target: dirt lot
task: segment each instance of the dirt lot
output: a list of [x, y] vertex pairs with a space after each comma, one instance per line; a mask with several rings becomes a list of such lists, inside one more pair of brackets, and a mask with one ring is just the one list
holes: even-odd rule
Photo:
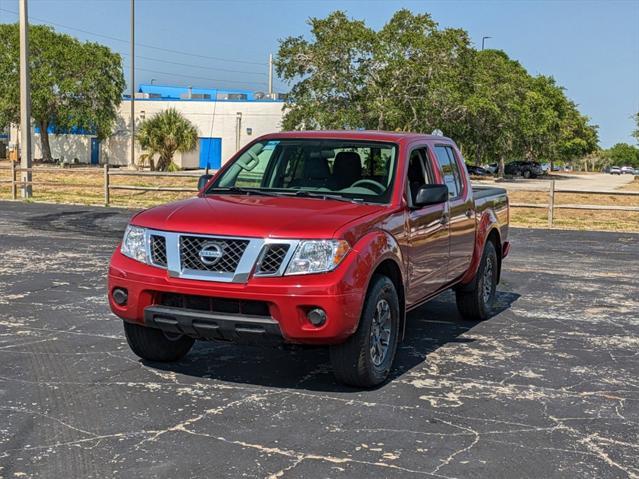
[[557, 477], [602, 478], [639, 477], [639, 234], [513, 229], [513, 254], [507, 259], [499, 295], [500, 313], [480, 324], [460, 320], [450, 294], [445, 294], [410, 314], [408, 332], [390, 382], [375, 390], [363, 391], [336, 386], [328, 369], [328, 357], [323, 349], [288, 351], [200, 342], [185, 359], [171, 366], [141, 362], [127, 348], [120, 322], [111, 315], [105, 300], [105, 273], [110, 253], [117, 243], [131, 212], [114, 209], [0, 202], [0, 410], [0, 478], [265, 477], [399, 478], [408, 477]]

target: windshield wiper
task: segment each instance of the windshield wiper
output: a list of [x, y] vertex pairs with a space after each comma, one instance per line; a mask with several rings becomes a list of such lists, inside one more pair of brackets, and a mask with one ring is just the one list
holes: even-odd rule
[[295, 194], [295, 196], [302, 197], [306, 197], [324, 199], [328, 199], [345, 202], [354, 203], [359, 203], [364, 200], [359, 199], [343, 197], [342, 196], [322, 193], [315, 192], [311, 192], [304, 190], [298, 190]]
[[266, 196], [271, 196], [276, 197], [281, 195], [274, 192], [268, 192], [258, 188], [243, 188], [235, 186], [231, 186], [229, 187], [215, 187], [207, 189], [207, 195], [210, 192], [214, 193], [219, 192], [226, 192], [234, 194], [241, 194], [250, 195], [252, 194]]

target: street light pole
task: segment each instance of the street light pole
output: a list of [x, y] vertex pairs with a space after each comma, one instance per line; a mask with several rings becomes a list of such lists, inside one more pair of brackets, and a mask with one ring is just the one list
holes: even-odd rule
[[23, 198], [32, 198], [32, 171], [31, 173], [32, 163], [31, 125], [30, 73], [29, 68], [28, 15], [27, 0], [20, 0], [19, 5], [19, 28], [20, 50], [20, 100], [21, 158], [21, 180], [23, 184], [22, 193]]
[[482, 44], [481, 51], [483, 51], [484, 50], [485, 42], [486, 39], [490, 39], [493, 38], [489, 36], [485, 36], [483, 37], [482, 38]]
[[130, 125], [131, 135], [131, 148], [129, 164], [130, 168], [135, 166], [135, 0], [131, 0], [130, 5], [130, 53], [130, 57], [131, 61], [130, 66], [130, 90], [131, 94], [130, 109], [131, 127]]
[[269, 99], [273, 99], [273, 57], [272, 53], [269, 53], [268, 72], [268, 95]]

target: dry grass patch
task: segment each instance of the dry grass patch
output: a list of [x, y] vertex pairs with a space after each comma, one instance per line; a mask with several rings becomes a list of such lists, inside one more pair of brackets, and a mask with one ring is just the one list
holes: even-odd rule
[[[567, 193], [555, 192], [555, 204], [559, 205], [564, 204], [598, 205], [613, 206], [639, 206], [639, 196], [625, 196], [601, 194], [577, 193]], [[526, 191], [522, 190], [514, 191], [512, 190], [507, 192], [511, 202], [518, 203], [548, 204], [549, 196], [547, 192], [539, 191]]]
[[[72, 168], [55, 172], [34, 170], [33, 175], [33, 201], [82, 204], [89, 205], [104, 205], [104, 171], [100, 168], [76, 170]], [[110, 205], [137, 208], [143, 208], [188, 197], [194, 196], [196, 192], [156, 192], [117, 190], [111, 189], [110, 194]], [[197, 177], [182, 177], [126, 176], [110, 175], [110, 184], [114, 186], [125, 186], [197, 188]], [[0, 183], [0, 199], [9, 199], [11, 195], [10, 184]], [[0, 170], [0, 179], [10, 179], [10, 170]]]
[[624, 191], [635, 191], [639, 192], [639, 176], [635, 176], [635, 177], [634, 181], [627, 184], [621, 189]]

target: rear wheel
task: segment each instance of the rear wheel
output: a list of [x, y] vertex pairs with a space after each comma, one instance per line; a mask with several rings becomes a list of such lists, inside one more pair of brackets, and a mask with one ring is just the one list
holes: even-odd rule
[[183, 335], [169, 335], [158, 329], [150, 328], [126, 322], [124, 322], [124, 328], [127, 341], [130, 347], [135, 354], [143, 359], [161, 362], [169, 362], [178, 360], [185, 356], [189, 351], [194, 343], [194, 339]]
[[335, 377], [339, 382], [356, 387], [373, 387], [386, 380], [392, 366], [397, 347], [400, 321], [399, 314], [400, 309], [397, 292], [393, 283], [387, 276], [375, 275], [372, 280], [365, 302], [357, 331], [345, 343], [330, 347], [330, 357]]
[[462, 288], [456, 290], [456, 299], [458, 310], [465, 319], [478, 321], [487, 319], [490, 315], [495, 300], [497, 280], [499, 266], [498, 259], [495, 247], [493, 241], [488, 241], [485, 246], [481, 261], [478, 270], [472, 283]]

